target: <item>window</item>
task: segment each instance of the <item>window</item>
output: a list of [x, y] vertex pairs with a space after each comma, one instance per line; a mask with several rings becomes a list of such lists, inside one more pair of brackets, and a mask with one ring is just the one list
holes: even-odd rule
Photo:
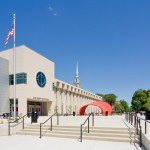
[[27, 84], [27, 74], [25, 73], [19, 73], [15, 76], [17, 77], [17, 82], [16, 80], [17, 84]]
[[55, 86], [54, 81], [52, 84], [52, 89], [54, 92]]
[[[27, 74], [25, 73], [17, 73], [16, 76], [16, 84], [27, 84]], [[14, 78], [13, 80], [14, 76], [12, 73], [10, 76], [9, 74], [9, 85], [13, 85], [14, 83]]]
[[13, 79], [13, 75], [9, 75], [9, 85], [13, 85], [14, 84]]

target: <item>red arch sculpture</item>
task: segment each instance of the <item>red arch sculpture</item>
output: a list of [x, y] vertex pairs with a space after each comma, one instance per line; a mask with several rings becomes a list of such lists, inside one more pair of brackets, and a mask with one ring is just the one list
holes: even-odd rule
[[102, 115], [106, 115], [106, 113], [107, 111], [109, 116], [110, 115], [112, 114], [112, 109], [111, 105], [106, 102], [102, 101], [97, 101], [93, 102], [87, 105], [85, 105], [80, 108], [80, 113], [79, 111], [80, 115], [84, 115], [85, 113], [86, 108], [91, 105], [99, 107], [102, 111]]

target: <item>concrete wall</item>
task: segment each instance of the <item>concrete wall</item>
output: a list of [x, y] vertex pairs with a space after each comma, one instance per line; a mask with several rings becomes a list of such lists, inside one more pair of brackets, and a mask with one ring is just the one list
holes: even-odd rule
[[[64, 82], [57, 79], [55, 79], [55, 97], [54, 106], [55, 112], [57, 107], [57, 112], [63, 115], [66, 114], [73, 114], [71, 113], [76, 112], [76, 114], [79, 114], [80, 108], [84, 105], [86, 105], [95, 101], [103, 100], [102, 99], [102, 97], [101, 97], [90, 92], [89, 92], [77, 87]], [[89, 108], [88, 106], [85, 112], [87, 114], [89, 114], [91, 112], [98, 112], [99, 108], [97, 107], [90, 106]]]
[[[54, 67], [55, 67], [53, 62], [47, 59], [29, 48], [23, 45], [23, 46], [16, 47], [16, 73], [27, 73], [27, 84], [17, 84], [16, 87], [16, 97], [18, 100], [18, 114], [22, 113], [25, 114], [26, 114], [27, 110], [27, 101], [28, 99], [32, 100], [33, 99], [39, 101], [40, 99], [41, 103], [43, 99], [48, 101], [50, 102], [54, 101], [54, 92], [52, 89], [52, 85], [54, 81], [55, 83], [54, 76]], [[13, 49], [11, 49], [4, 51], [0, 52], [0, 56], [9, 60], [9, 74], [13, 74]], [[36, 76], [38, 72], [43, 72], [46, 77], [46, 84], [42, 89], [37, 83]], [[9, 86], [9, 98], [12, 99], [13, 99], [13, 85]], [[50, 107], [52, 106], [50, 105], [46, 105]], [[48, 108], [48, 112], [50, 109], [51, 108]]]
[[9, 74], [8, 70], [9, 70], [8, 60], [1, 58], [0, 59], [0, 114], [7, 113], [9, 112]]
[[150, 150], [150, 134], [143, 134], [142, 132], [142, 144], [145, 146], [143, 147], [147, 149], [145, 150]]
[[[7, 121], [8, 123], [7, 119], [1, 119], [0, 117], [0, 136], [8, 136], [8, 124]], [[12, 127], [10, 128], [10, 132], [11, 136], [13, 134], [15, 134], [20, 131], [21, 128], [22, 130], [22, 123], [14, 127]], [[15, 125], [16, 124], [11, 124], [11, 126]]]

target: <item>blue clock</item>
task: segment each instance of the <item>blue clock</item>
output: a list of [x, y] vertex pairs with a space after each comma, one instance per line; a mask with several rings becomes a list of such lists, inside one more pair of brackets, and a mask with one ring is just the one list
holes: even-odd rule
[[36, 80], [38, 85], [42, 88], [46, 85], [46, 78], [43, 72], [38, 72], [36, 76]]

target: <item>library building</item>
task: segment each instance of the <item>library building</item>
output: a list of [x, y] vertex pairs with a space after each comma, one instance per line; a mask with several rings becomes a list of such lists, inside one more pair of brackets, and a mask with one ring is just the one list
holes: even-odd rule
[[39, 54], [35, 51], [24, 45], [16, 47], [16, 82], [15, 86], [16, 100], [15, 99], [16, 104], [14, 109], [14, 86], [13, 63], [13, 49], [4, 50], [0, 52], [0, 114], [9, 113], [13, 116], [14, 110], [16, 110], [16, 115], [24, 115], [30, 112], [36, 111], [40, 116], [44, 116], [51, 115], [56, 112], [62, 115], [66, 115], [74, 113], [77, 115], [82, 115], [87, 114], [91, 112], [104, 114], [107, 111], [109, 114], [109, 105], [101, 99], [102, 97], [80, 88], [80, 82], [78, 72], [78, 63], [76, 69], [76, 73], [74, 82], [74, 86], [65, 82], [55, 78], [55, 63], [43, 56]]

